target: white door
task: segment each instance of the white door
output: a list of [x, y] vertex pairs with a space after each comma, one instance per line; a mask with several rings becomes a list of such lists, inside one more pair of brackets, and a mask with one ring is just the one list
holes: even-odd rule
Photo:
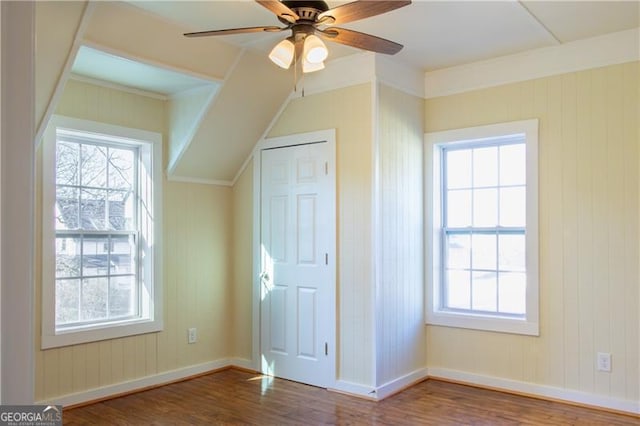
[[261, 281], [261, 349], [263, 373], [322, 387], [329, 387], [335, 379], [335, 224], [336, 218], [335, 201], [334, 144], [327, 142], [263, 150], [261, 154], [261, 227], [262, 276]]

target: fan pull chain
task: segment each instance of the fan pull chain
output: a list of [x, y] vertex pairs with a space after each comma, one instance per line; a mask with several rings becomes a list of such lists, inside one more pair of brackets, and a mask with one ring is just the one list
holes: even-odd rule
[[298, 64], [297, 51], [297, 47], [294, 47], [294, 89], [294, 93], [297, 93], [297, 68]]

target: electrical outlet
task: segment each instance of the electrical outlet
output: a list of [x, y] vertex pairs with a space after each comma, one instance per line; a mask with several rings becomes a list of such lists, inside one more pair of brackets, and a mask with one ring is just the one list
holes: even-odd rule
[[597, 369], [598, 371], [607, 372], [611, 372], [611, 355], [610, 353], [606, 353], [598, 352], [597, 355]]
[[189, 328], [188, 331], [188, 344], [191, 344], [196, 343], [197, 339], [197, 329], [195, 328]]

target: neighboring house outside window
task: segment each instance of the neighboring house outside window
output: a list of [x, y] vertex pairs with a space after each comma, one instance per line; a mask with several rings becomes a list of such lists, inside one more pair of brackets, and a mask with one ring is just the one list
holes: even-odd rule
[[522, 121], [426, 134], [426, 148], [427, 186], [430, 190], [427, 199], [427, 246], [432, 254], [427, 260], [427, 322], [431, 324], [534, 335], [538, 335], [538, 241], [537, 168], [537, 120]]
[[42, 348], [55, 347], [162, 330], [160, 237], [161, 215], [161, 134], [54, 115], [45, 133], [43, 149], [43, 323]]

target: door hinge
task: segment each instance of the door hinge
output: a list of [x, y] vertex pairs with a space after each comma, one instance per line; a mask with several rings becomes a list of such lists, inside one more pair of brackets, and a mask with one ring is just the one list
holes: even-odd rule
[[325, 265], [328, 265], [328, 253], [325, 253]]
[[324, 168], [325, 170], [325, 175], [328, 175], [328, 162], [325, 162]]
[[324, 346], [325, 350], [325, 355], [328, 355], [328, 344], [329, 343], [325, 342], [325, 348]]

